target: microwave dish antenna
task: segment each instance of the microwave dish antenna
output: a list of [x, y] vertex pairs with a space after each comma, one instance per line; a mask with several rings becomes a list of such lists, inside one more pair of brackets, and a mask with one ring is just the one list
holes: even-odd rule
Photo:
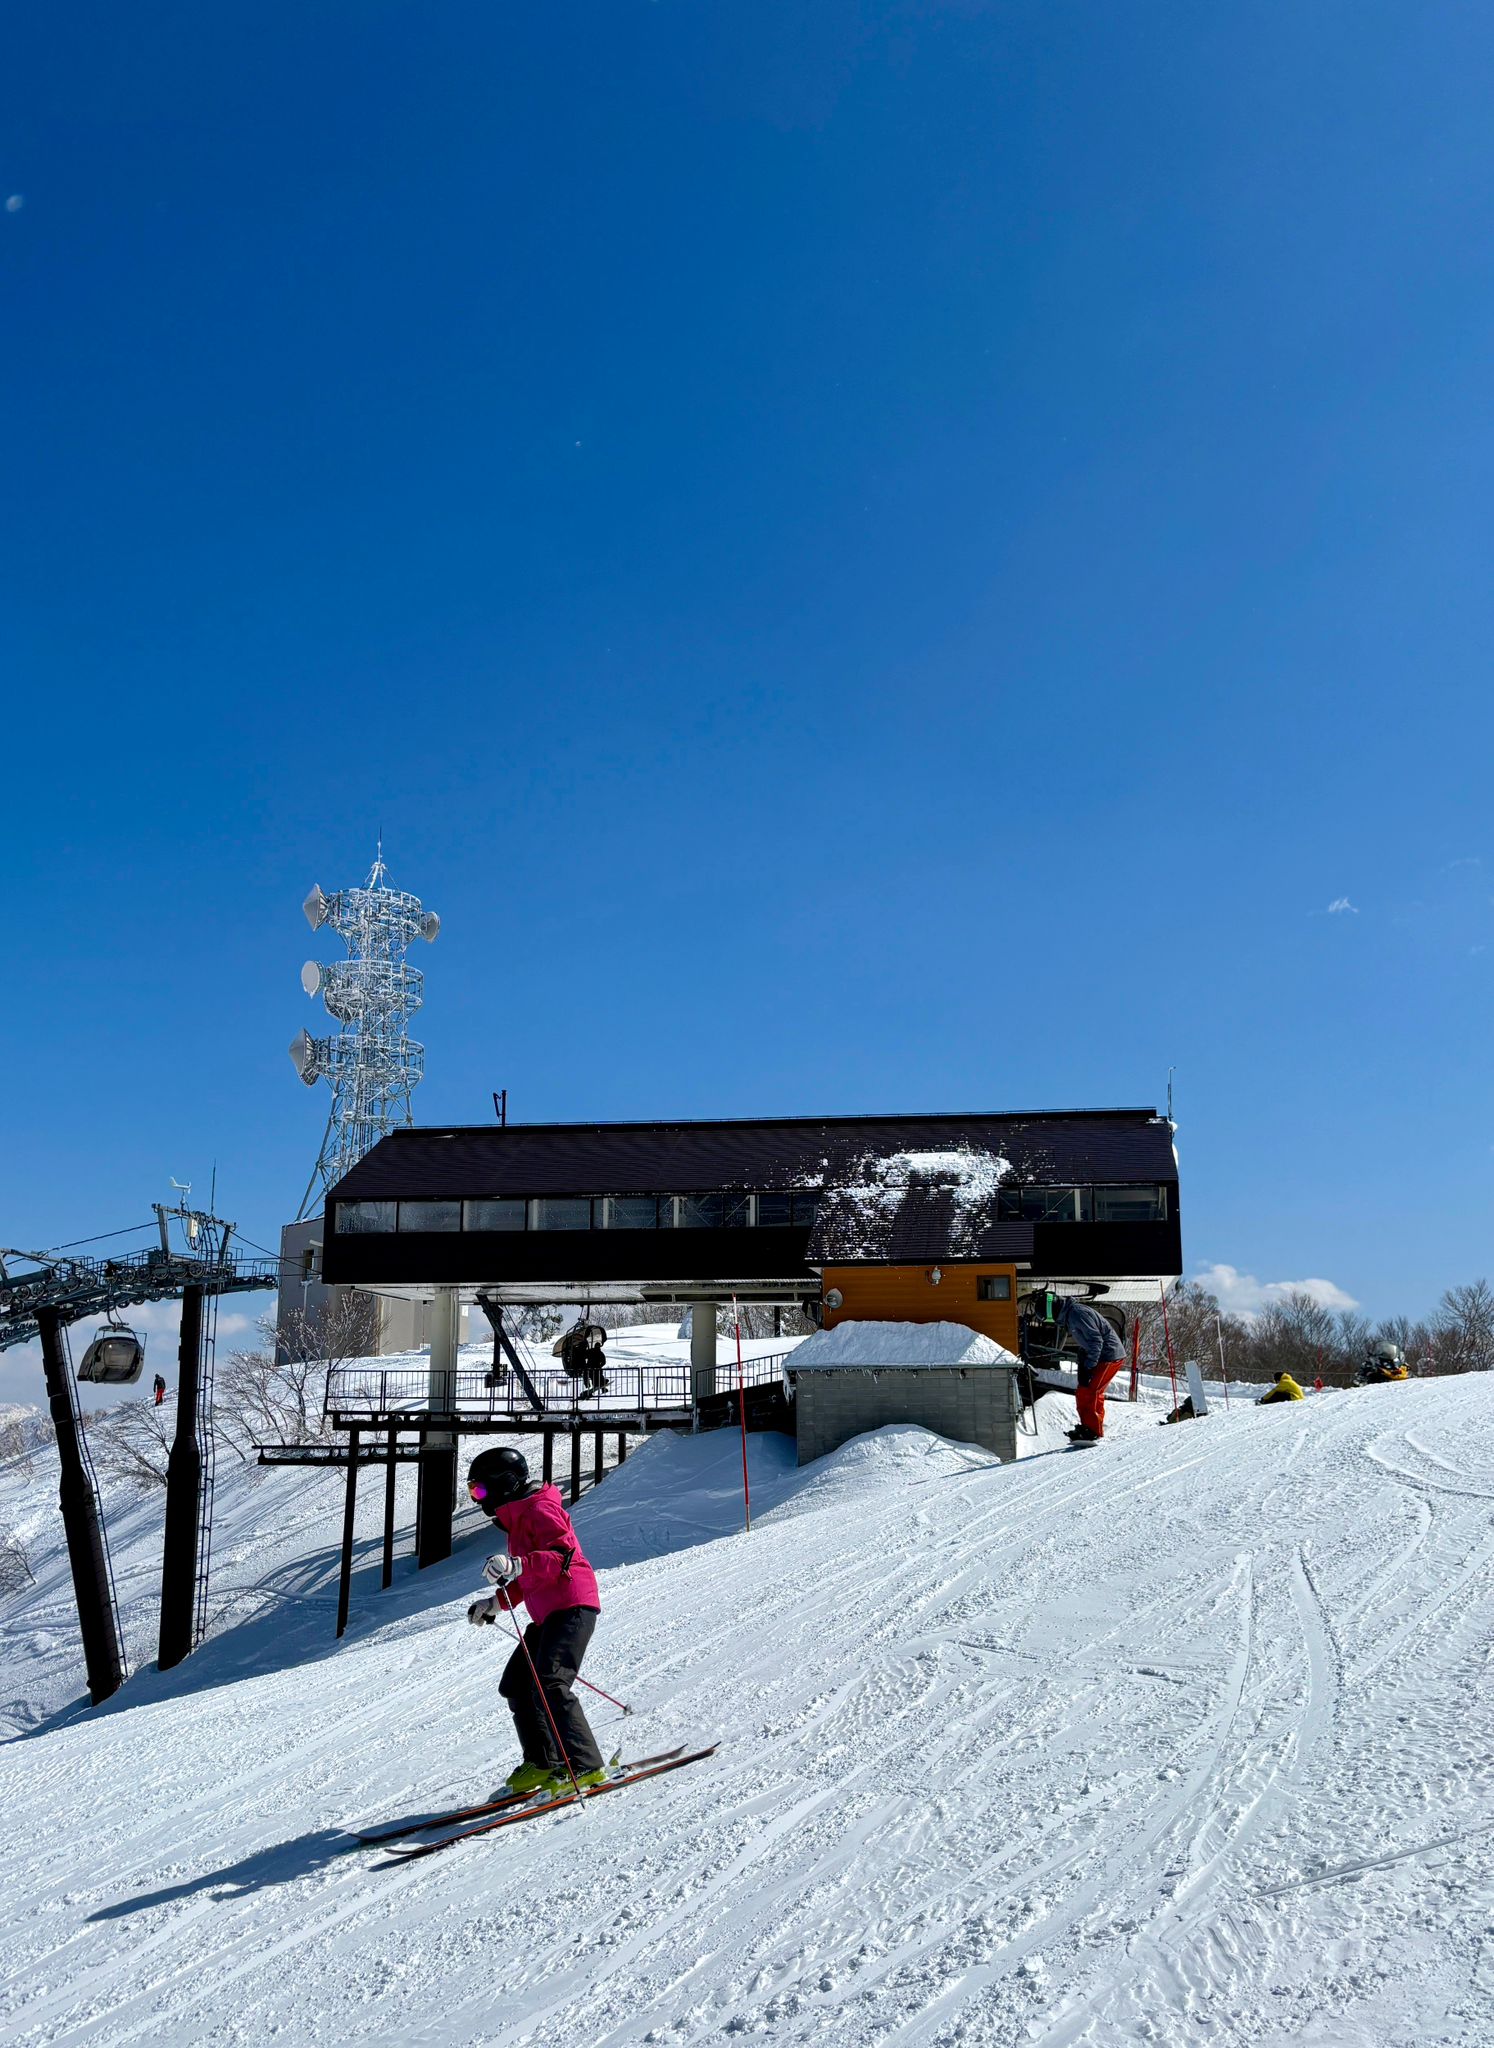
[[333, 1091], [321, 1149], [297, 1218], [305, 1217], [316, 1192], [332, 1186], [392, 1128], [412, 1123], [411, 1094], [424, 1075], [424, 1047], [409, 1036], [409, 1019], [423, 1004], [423, 975], [404, 959], [414, 941], [434, 942], [441, 921], [413, 895], [388, 887], [381, 843], [366, 883], [329, 894], [314, 884], [302, 907], [312, 930], [331, 929], [346, 943], [347, 958], [328, 962], [307, 961], [300, 974], [306, 995], [319, 995], [337, 1030], [319, 1038], [302, 1028], [288, 1050], [299, 1077], [309, 1088], [326, 1079]]

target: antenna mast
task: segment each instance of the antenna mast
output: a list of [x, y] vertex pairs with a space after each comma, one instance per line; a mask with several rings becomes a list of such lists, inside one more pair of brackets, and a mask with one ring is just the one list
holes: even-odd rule
[[308, 995], [321, 994], [326, 1010], [339, 1026], [337, 1034], [314, 1039], [303, 1027], [289, 1053], [306, 1086], [325, 1078], [332, 1087], [332, 1101], [322, 1146], [296, 1220], [306, 1216], [319, 1181], [325, 1192], [392, 1128], [413, 1122], [410, 1095], [424, 1074], [424, 1047], [408, 1036], [409, 1018], [423, 1003], [423, 975], [405, 962], [405, 951], [417, 939], [434, 942], [441, 920], [414, 896], [386, 886], [381, 837], [367, 883], [328, 895], [314, 885], [302, 908], [313, 930], [329, 925], [347, 944], [348, 958], [324, 964], [309, 960], [302, 969], [302, 986]]

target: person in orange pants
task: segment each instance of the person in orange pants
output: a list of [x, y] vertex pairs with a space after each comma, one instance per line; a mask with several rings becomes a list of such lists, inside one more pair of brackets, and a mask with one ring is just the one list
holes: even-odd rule
[[1057, 1317], [1060, 1332], [1078, 1349], [1078, 1384], [1075, 1396], [1079, 1422], [1068, 1434], [1074, 1443], [1100, 1442], [1104, 1434], [1104, 1391], [1126, 1360], [1123, 1342], [1110, 1322], [1078, 1297], [1068, 1296], [1063, 1299]]

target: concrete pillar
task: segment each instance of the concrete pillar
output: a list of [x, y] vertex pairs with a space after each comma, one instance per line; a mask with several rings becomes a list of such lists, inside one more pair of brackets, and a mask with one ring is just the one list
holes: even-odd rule
[[460, 1321], [459, 1292], [454, 1286], [437, 1288], [430, 1310], [430, 1402], [432, 1409], [449, 1410], [455, 1403]]
[[716, 1329], [716, 1303], [694, 1303], [691, 1308], [691, 1365], [692, 1399], [695, 1403], [715, 1395], [716, 1389], [717, 1336]]
[[[417, 1538], [417, 1561], [422, 1568], [450, 1556], [457, 1477], [457, 1437], [450, 1431], [431, 1431], [424, 1438], [420, 1455], [421, 1477]], [[449, 1412], [455, 1404], [460, 1306], [458, 1290], [453, 1287], [438, 1287], [427, 1318], [430, 1333], [429, 1400], [431, 1412]]]

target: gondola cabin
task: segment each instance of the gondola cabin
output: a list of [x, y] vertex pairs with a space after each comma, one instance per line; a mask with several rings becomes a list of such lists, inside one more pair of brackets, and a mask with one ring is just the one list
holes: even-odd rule
[[121, 1385], [132, 1384], [140, 1379], [145, 1355], [144, 1339], [127, 1327], [111, 1325], [96, 1335], [85, 1351], [77, 1375], [79, 1381], [96, 1384]]

